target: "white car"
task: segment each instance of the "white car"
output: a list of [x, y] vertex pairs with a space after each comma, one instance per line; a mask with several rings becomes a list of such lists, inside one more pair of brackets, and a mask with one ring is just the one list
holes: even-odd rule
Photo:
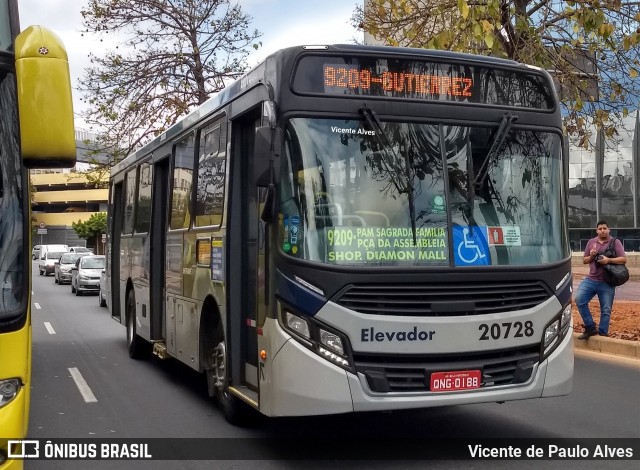
[[40, 253], [41, 245], [35, 245], [32, 250], [32, 259], [35, 260], [40, 258]]

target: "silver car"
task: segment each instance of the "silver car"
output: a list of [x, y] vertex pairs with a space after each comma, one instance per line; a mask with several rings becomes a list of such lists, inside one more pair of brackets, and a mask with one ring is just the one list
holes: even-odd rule
[[41, 245], [35, 245], [32, 250], [32, 260], [35, 260], [40, 258], [40, 251]]
[[71, 271], [79, 257], [83, 255], [80, 254], [70, 253], [63, 253], [59, 261], [55, 264], [54, 279], [55, 283], [60, 284], [65, 284], [71, 282]]
[[83, 292], [98, 292], [99, 288], [101, 271], [105, 268], [105, 255], [91, 255], [81, 257], [76, 261], [76, 265], [72, 267], [71, 288], [71, 292], [79, 296]]
[[47, 251], [44, 256], [40, 258], [39, 267], [39, 274], [48, 276], [49, 274], [53, 274], [55, 271], [55, 266], [58, 261], [64, 252], [60, 251]]
[[69, 247], [69, 251], [70, 253], [83, 254], [94, 254], [93, 251], [88, 248], [79, 246], [72, 246], [74, 247]]

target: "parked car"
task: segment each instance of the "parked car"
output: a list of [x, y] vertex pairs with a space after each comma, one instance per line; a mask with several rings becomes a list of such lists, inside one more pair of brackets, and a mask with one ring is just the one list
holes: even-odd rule
[[41, 245], [35, 245], [32, 250], [32, 259], [35, 260], [40, 258], [40, 251]]
[[72, 246], [74, 247], [69, 247], [69, 250], [67, 250], [71, 253], [79, 253], [90, 254], [94, 254], [90, 249], [85, 247], [79, 246]]
[[71, 270], [80, 256], [86, 256], [89, 254], [63, 253], [59, 260], [55, 265], [54, 275], [54, 279], [55, 283], [60, 284], [65, 284], [71, 282]]
[[88, 255], [88, 256], [80, 256], [71, 270], [72, 275], [71, 280], [71, 292], [79, 296], [83, 292], [87, 291], [98, 292], [101, 272], [105, 267], [105, 255]]
[[99, 286], [98, 301], [100, 307], [107, 307], [106, 292], [107, 294], [107, 282], [106, 269], [102, 269], [100, 277]]
[[47, 276], [55, 272], [55, 265], [58, 261], [64, 252], [62, 251], [54, 251], [49, 250], [45, 254], [39, 261], [39, 274]]

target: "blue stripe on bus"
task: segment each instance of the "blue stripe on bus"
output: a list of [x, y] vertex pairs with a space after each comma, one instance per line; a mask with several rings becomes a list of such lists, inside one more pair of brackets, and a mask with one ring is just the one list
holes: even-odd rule
[[559, 301], [562, 306], [568, 304], [571, 300], [572, 294], [572, 290], [571, 288], [573, 283], [571, 277], [569, 277], [568, 281], [564, 284], [556, 294]]
[[304, 286], [286, 276], [278, 270], [276, 270], [276, 283], [278, 296], [284, 301], [295, 307], [298, 312], [312, 316], [318, 312], [327, 301], [324, 297]]

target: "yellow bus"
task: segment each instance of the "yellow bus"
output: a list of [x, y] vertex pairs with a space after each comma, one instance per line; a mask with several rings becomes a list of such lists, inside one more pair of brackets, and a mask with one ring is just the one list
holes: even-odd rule
[[23, 468], [22, 460], [10, 458], [18, 452], [9, 446], [9, 441], [25, 438], [27, 434], [29, 414], [31, 366], [30, 266], [31, 262], [30, 243], [31, 234], [28, 174], [28, 168], [72, 167], [75, 163], [75, 145], [71, 91], [67, 55], [60, 39], [46, 28], [34, 25], [19, 34], [19, 25], [17, 0], [0, 0], [0, 282], [0, 470]]

